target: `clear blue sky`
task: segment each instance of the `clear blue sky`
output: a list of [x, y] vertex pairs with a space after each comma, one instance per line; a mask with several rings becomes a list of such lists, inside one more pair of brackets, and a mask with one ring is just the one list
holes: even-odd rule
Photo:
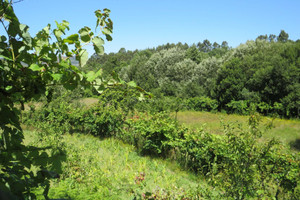
[[108, 0], [104, 1], [100, 0], [25, 0], [14, 5], [15, 11], [21, 22], [29, 26], [32, 35], [50, 23], [54, 25], [55, 19], [59, 22], [66, 20], [70, 22], [71, 33], [75, 32], [84, 26], [88, 26], [94, 29], [96, 21], [94, 15], [94, 11], [98, 9], [109, 8], [111, 11], [111, 18], [114, 23], [113, 41], [106, 43], [105, 48], [106, 53], [113, 52], [117, 52], [122, 46], [128, 50], [143, 49], [150, 47], [155, 47], [162, 44], [179, 42], [191, 44], [207, 39], [211, 41], [220, 43], [224, 40], [228, 42], [230, 46], [235, 47], [249, 40], [254, 40], [258, 35], [265, 34], [273, 34], [278, 35], [281, 29], [286, 31], [292, 40], [300, 39], [300, 0], [210, 0], [212, 1], [202, 0]]

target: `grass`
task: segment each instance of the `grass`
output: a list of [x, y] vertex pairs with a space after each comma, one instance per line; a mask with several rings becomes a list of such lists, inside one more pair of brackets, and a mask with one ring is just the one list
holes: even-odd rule
[[[52, 181], [49, 193], [49, 197], [53, 199], [63, 198], [72, 199], [133, 199], [135, 195], [138, 196], [146, 192], [165, 191], [183, 193], [195, 194], [199, 183], [205, 184], [202, 178], [185, 171], [175, 163], [165, 160], [147, 157], [142, 157], [137, 154], [133, 146], [125, 144], [112, 138], [108, 138], [102, 140], [89, 135], [74, 134], [72, 135], [64, 135], [59, 142], [65, 146], [66, 158], [61, 161], [61, 169], [62, 173], [60, 179]], [[25, 131], [25, 142], [28, 144], [36, 144], [41, 139], [35, 131]], [[42, 198], [41, 190], [37, 190], [38, 198]], [[140, 182], [138, 177], [144, 177], [144, 180]]]
[[[222, 129], [221, 120], [225, 123], [231, 123], [229, 122], [237, 123], [241, 123], [246, 129], [249, 116], [244, 116], [233, 114], [227, 115], [229, 114], [219, 113], [202, 112], [190, 111], [183, 111], [177, 113], [177, 117], [178, 121], [184, 124], [188, 127], [194, 129], [198, 129], [203, 127], [211, 133], [216, 134], [222, 134], [223, 127]], [[299, 146], [300, 136], [300, 120], [291, 120], [281, 119], [277, 118], [272, 121], [272, 119], [268, 117], [262, 117], [262, 125], [265, 125], [271, 122], [273, 127], [271, 130], [266, 131], [263, 138], [268, 139], [274, 137], [278, 139], [282, 142], [287, 145], [294, 145]], [[295, 149], [299, 151], [300, 149]]]

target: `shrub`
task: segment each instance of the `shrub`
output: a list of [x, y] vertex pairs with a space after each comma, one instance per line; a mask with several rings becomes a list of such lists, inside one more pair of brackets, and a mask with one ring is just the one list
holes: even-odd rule
[[73, 102], [66, 100], [63, 96], [54, 100], [40, 109], [35, 111], [36, 112], [30, 111], [23, 114], [23, 122], [29, 125], [33, 125], [37, 128], [43, 127], [45, 122], [50, 127], [61, 134], [63, 134], [67, 132], [71, 133], [75, 132], [79, 132], [87, 134], [92, 134], [96, 136], [106, 137], [116, 133], [122, 129], [122, 125], [124, 121], [124, 114], [122, 110], [106, 104], [102, 104], [98, 103], [87, 108], [78, 102]]
[[210, 134], [202, 130], [194, 131], [185, 133], [184, 138], [178, 144], [177, 148], [179, 152], [179, 158], [178, 160], [185, 168], [200, 174], [207, 175], [211, 172], [217, 170], [216, 167], [221, 167], [221, 163], [223, 159], [223, 152], [225, 147], [220, 137], [219, 136]]
[[228, 108], [229, 113], [234, 113], [238, 114], [245, 115], [249, 114], [249, 110], [248, 101], [244, 100], [240, 100], [236, 101], [232, 100], [232, 101], [229, 102], [231, 103], [226, 104], [227, 110]]
[[183, 135], [186, 130], [185, 128], [179, 126], [179, 124], [171, 118], [170, 119], [169, 114], [165, 113], [148, 114], [146, 113], [137, 113], [131, 118], [127, 119], [127, 126], [124, 131], [123, 139], [128, 142], [136, 146], [138, 152], [144, 155], [166, 156], [173, 148], [180, 138], [183, 138]]
[[258, 128], [259, 122], [257, 115], [251, 115], [249, 121], [249, 129], [245, 130], [240, 126], [235, 126], [231, 124], [224, 125], [224, 135], [219, 136], [211, 135], [202, 130], [196, 132], [186, 133], [180, 143], [177, 143], [180, 156], [180, 163], [190, 170], [204, 174], [211, 185], [221, 189], [223, 198], [244, 199], [253, 198], [258, 199], [270, 197], [274, 197], [284, 199], [299, 199], [299, 194], [300, 172], [299, 165], [300, 163], [296, 156], [291, 155], [291, 153], [284, 154], [281, 147], [278, 142], [273, 139], [267, 142], [261, 142], [262, 130]]
[[124, 120], [124, 116], [123, 112], [119, 109], [112, 106], [102, 105], [98, 104], [98, 105], [93, 106], [86, 110], [80, 111], [82, 112], [77, 113], [77, 115], [72, 115], [71, 118], [72, 124], [74, 128], [77, 131], [90, 134], [97, 136], [105, 137], [117, 134], [122, 128], [122, 127]]
[[216, 110], [218, 106], [217, 101], [208, 97], [201, 96], [203, 97], [198, 97], [190, 98], [185, 100], [185, 106], [188, 110], [203, 111], [214, 111]]

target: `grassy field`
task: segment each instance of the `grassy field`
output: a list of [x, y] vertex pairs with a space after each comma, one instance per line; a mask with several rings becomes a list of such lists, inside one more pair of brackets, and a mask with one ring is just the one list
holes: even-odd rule
[[[77, 134], [71, 135], [64, 135], [59, 142], [64, 147], [66, 156], [61, 156], [56, 159], [61, 160], [60, 167], [61, 175], [59, 180], [52, 181], [49, 196], [52, 199], [64, 198], [69, 199], [133, 199], [134, 196], [147, 192], [156, 193], [154, 192], [164, 193], [177, 191], [178, 195], [186, 193], [195, 195], [199, 183], [205, 184], [202, 178], [185, 171], [175, 163], [165, 160], [139, 156], [135, 151], [133, 146], [125, 144], [117, 140], [110, 138], [102, 140], [93, 136]], [[28, 144], [37, 144], [41, 139], [36, 132], [30, 131], [25, 131], [25, 142]], [[39, 198], [43, 198], [41, 194]], [[42, 193], [38, 190], [37, 193]]]
[[[242, 116], [233, 114], [227, 115], [229, 114], [219, 113], [201, 112], [189, 111], [177, 112], [177, 119], [188, 127], [194, 129], [198, 129], [204, 127], [204, 129], [211, 133], [216, 134], [222, 134], [223, 126], [222, 128], [221, 120], [225, 123], [239, 123], [243, 124], [243, 127], [247, 128], [248, 116]], [[295, 149], [299, 151], [300, 135], [300, 120], [291, 120], [281, 119], [277, 118], [272, 121], [272, 118], [266, 117], [262, 117], [261, 126], [266, 125], [272, 122], [273, 128], [269, 130], [268, 129], [264, 135], [264, 138], [269, 139], [273, 137], [278, 139], [289, 146], [291, 146]]]

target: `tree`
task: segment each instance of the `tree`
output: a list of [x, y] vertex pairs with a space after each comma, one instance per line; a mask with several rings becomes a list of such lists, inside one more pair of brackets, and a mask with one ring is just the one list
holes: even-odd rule
[[268, 39], [268, 37], [266, 33], [265, 35], [261, 35], [256, 38], [256, 39], [263, 40], [267, 41]]
[[212, 50], [212, 45], [209, 40], [205, 39], [204, 41], [203, 39], [203, 43], [199, 42], [197, 45], [198, 49], [202, 52], [208, 52]]
[[[14, 12], [12, 5], [12, 1], [2, 0], [0, 6], [0, 21], [6, 34], [0, 36], [0, 136], [0, 195], [3, 193], [10, 198], [13, 196], [24, 199], [36, 199], [35, 195], [31, 192], [33, 187], [44, 187], [44, 194], [46, 199], [49, 186], [48, 179], [56, 175], [48, 171], [46, 167], [49, 163], [48, 156], [44, 149], [40, 149], [30, 146], [26, 146], [22, 143], [24, 138], [22, 129], [20, 125], [20, 110], [25, 102], [34, 98], [38, 99], [43, 94], [47, 94], [50, 85], [62, 85], [68, 89], [74, 89], [79, 84], [85, 87], [94, 87], [99, 90], [105, 88], [108, 83], [101, 80], [101, 71], [85, 73], [80, 71], [76, 66], [72, 65], [70, 58], [75, 57], [79, 62], [81, 67], [84, 66], [88, 58], [88, 53], [83, 47], [88, 44], [92, 44], [96, 53], [100, 55], [104, 52], [103, 44], [104, 40], [100, 37], [101, 33], [108, 41], [112, 40], [111, 36], [113, 24], [109, 16], [111, 10], [105, 9], [103, 11], [97, 10], [95, 13], [97, 19], [96, 28], [99, 27], [101, 31], [97, 34], [93, 33], [89, 27], [85, 27], [79, 30], [77, 34], [64, 37], [67, 30], [69, 30], [69, 24], [66, 20], [61, 23], [56, 22], [56, 28], [53, 30], [49, 24], [34, 37], [30, 37], [28, 25], [21, 24]], [[30, 169], [33, 167], [37, 169], [37, 173], [33, 173]], [[74, 45], [73, 49], [70, 49], [70, 45]], [[19, 102], [22, 106], [16, 106]]]
[[233, 59], [225, 63], [224, 64], [221, 68], [218, 74], [216, 81], [215, 92], [216, 98], [218, 101], [221, 109], [232, 100], [240, 100], [241, 96], [241, 91], [243, 90], [245, 82], [246, 82], [245, 68], [243, 65], [242, 61], [238, 58], [233, 58]]
[[229, 48], [228, 43], [227, 41], [223, 41], [221, 45], [221, 49], [222, 48], [228, 49]]
[[270, 34], [269, 37], [268, 37], [270, 42], [275, 42], [276, 38], [276, 35], [272, 34]]
[[186, 58], [188, 58], [197, 63], [198, 65], [201, 62], [202, 58], [200, 51], [197, 49], [196, 45], [192, 45], [191, 47], [187, 49], [186, 54]]
[[280, 42], [287, 42], [289, 37], [288, 33], [287, 33], [283, 30], [282, 29], [279, 35], [278, 34], [277, 40]]
[[213, 46], [213, 50], [214, 49], [220, 48], [220, 45], [216, 42], [214, 42], [212, 46]]

